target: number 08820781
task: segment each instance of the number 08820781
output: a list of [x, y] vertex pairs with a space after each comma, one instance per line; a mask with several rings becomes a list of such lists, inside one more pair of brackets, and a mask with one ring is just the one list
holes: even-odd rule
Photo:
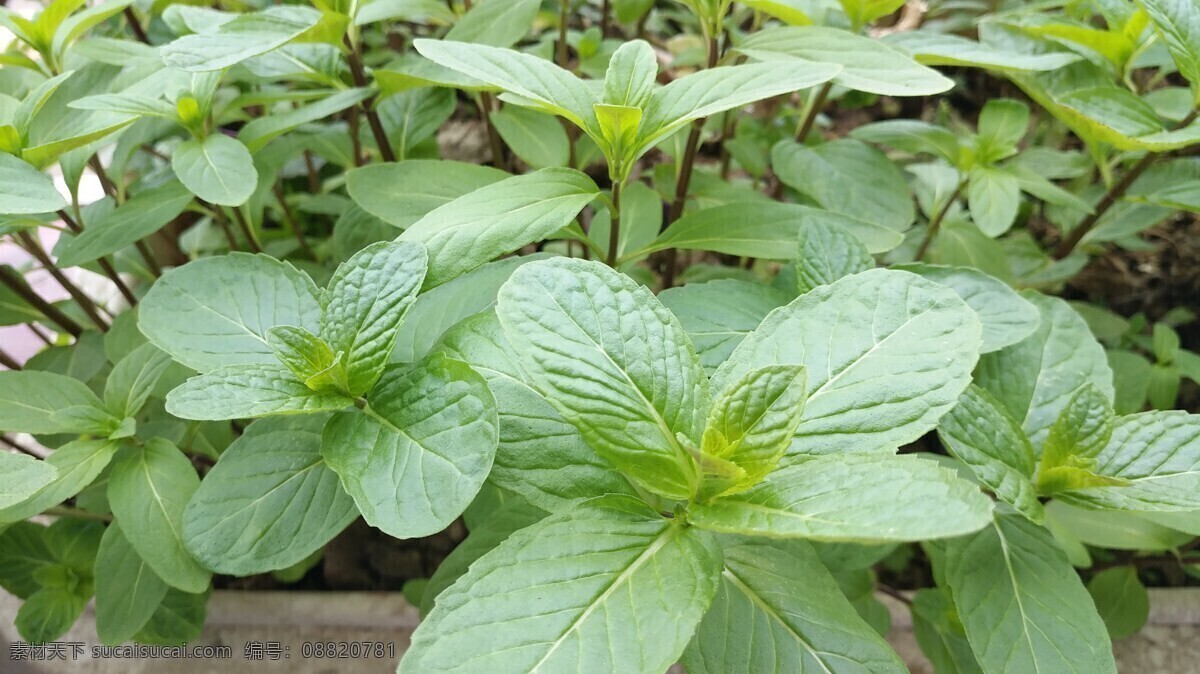
[[303, 642], [300, 655], [305, 658], [328, 658], [347, 659], [370, 658], [396, 658], [395, 642], [348, 641]]

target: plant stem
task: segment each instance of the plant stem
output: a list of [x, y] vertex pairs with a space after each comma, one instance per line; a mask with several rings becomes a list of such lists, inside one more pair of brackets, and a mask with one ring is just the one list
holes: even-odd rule
[[877, 583], [877, 590], [883, 594], [887, 595], [909, 606], [912, 606], [912, 600], [899, 590], [883, 583]]
[[90, 512], [77, 508], [62, 506], [57, 506], [46, 509], [43, 514], [61, 517], [68, 517], [105, 522], [111, 522], [113, 519], [111, 515]]
[[130, 7], [126, 7], [122, 12], [129, 25], [131, 30], [138, 41], [148, 45], [150, 44], [148, 37], [138, 20], [136, 16]]
[[2, 349], [0, 349], [0, 365], [2, 365], [10, 370], [19, 370], [23, 369], [19, 363], [10, 355]]
[[361, 143], [359, 118], [360, 108], [357, 106], [352, 106], [346, 111], [352, 145], [352, 150], [355, 166], [360, 167], [366, 164]]
[[612, 10], [611, 5], [611, 0], [603, 0], [602, 6], [601, 23], [600, 29], [602, 38], [605, 38], [609, 36], [611, 23], [611, 14]]
[[102, 188], [106, 194], [116, 199], [118, 192], [117, 185], [111, 180], [106, 171], [100, 162], [97, 155], [93, 155], [87, 162], [88, 166], [93, 172], [101, 184]]
[[961, 180], [942, 207], [933, 215], [927, 228], [925, 235], [918, 248], [915, 255], [915, 261], [921, 261], [926, 253], [938, 231], [949, 209], [953, 205], [966, 184], [967, 180]]
[[299, 226], [290, 207], [287, 203], [281, 186], [278, 182], [274, 185], [273, 192], [283, 212], [285, 219], [292, 231], [294, 236], [303, 252], [309, 257], [316, 260], [316, 257]]
[[263, 251], [252, 228], [239, 207], [231, 207], [233, 218], [247, 240], [250, 250], [255, 253], [262, 253]]
[[62, 273], [36, 239], [25, 230], [16, 235], [22, 247], [27, 250], [75, 301], [101, 332], [106, 332], [109, 326], [100, 315], [95, 303]]
[[616, 267], [618, 254], [620, 231], [620, 196], [622, 184], [619, 180], [612, 183], [612, 207], [610, 213], [610, 229], [606, 264], [611, 267]]
[[[1054, 259], [1062, 259], [1070, 255], [1086, 235], [1096, 226], [1103, 215], [1122, 198], [1135, 181], [1163, 155], [1162, 153], [1147, 153], [1116, 183], [1105, 193], [1092, 212], [1081, 221], [1056, 248], [1053, 254]], [[1194, 110], [1174, 127], [1175, 131], [1194, 123], [1200, 114], [1200, 110]]]
[[799, 143], [803, 143], [815, 124], [816, 119], [824, 105], [833, 84], [832, 81], [825, 83], [807, 103], [805, 116], [795, 135], [795, 140]]
[[[377, 113], [372, 107], [377, 97], [373, 96], [363, 101], [360, 105], [366, 118], [382, 157], [386, 162], [395, 162], [396, 158], [385, 130]], [[362, 61], [361, 44], [357, 41], [352, 42], [347, 35], [344, 40], [349, 50], [347, 58], [353, 80], [356, 87], [367, 87], [367, 82]]]
[[[112, 281], [124, 298], [128, 301], [131, 306], [137, 306], [137, 299], [130, 289], [120, 277], [110, 260], [107, 256], [101, 256], [97, 261], [99, 265], [107, 277]], [[77, 235], [83, 232], [83, 228], [63, 210], [58, 210], [57, 214], [73, 233]]]
[[159, 277], [163, 274], [160, 266], [154, 255], [153, 251], [145, 241], [140, 240], [135, 242], [135, 246], [141, 256], [146, 263], [148, 268], [153, 276]]
[[556, 46], [556, 63], [562, 68], [566, 69], [568, 61], [568, 49], [567, 38], [569, 19], [569, 12], [570, 0], [560, 0], [559, 33]]
[[491, 153], [493, 166], [502, 170], [507, 170], [507, 163], [503, 142], [491, 119], [491, 114], [494, 104], [494, 98], [489, 92], [480, 92], [479, 98], [477, 102], [481, 117], [485, 125]]
[[20, 452], [38, 459], [43, 459], [44, 457], [40, 454], [3, 434], [0, 434], [0, 442]]
[[0, 283], [7, 287], [31, 306], [38, 310], [49, 320], [74, 337], [79, 337], [83, 331], [83, 327], [56, 307], [46, 301], [34, 292], [14, 269], [6, 265], [0, 265]]
[[33, 323], [25, 323], [26, 327], [39, 339], [48, 346], [54, 346], [54, 343], [49, 336]]

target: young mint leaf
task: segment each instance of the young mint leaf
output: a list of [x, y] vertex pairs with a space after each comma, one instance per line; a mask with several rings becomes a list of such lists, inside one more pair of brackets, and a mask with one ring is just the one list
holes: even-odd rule
[[350, 395], [361, 395], [372, 387], [388, 363], [402, 319], [415, 299], [425, 277], [428, 261], [425, 249], [418, 243], [379, 242], [366, 247], [340, 266], [328, 286], [320, 326], [320, 336], [334, 353], [343, 353]]
[[211, 575], [185, 549], [182, 538], [182, 520], [185, 505], [200, 485], [200, 480], [187, 457], [167, 440], [155, 436], [140, 447], [123, 447], [113, 465], [107, 490], [108, 499], [114, 515], [121, 524], [124, 534], [137, 553], [162, 580], [173, 587], [189, 592], [203, 592], [208, 586]]
[[1096, 674], [1116, 671], [1109, 637], [1080, 579], [1047, 530], [1018, 516], [998, 516], [992, 525], [972, 535], [946, 542], [945, 570], [966, 635], [984, 671], [1048, 671]]
[[50, 418], [51, 422], [65, 428], [71, 428], [78, 432], [92, 435], [107, 436], [117, 431], [121, 423], [121, 419], [114, 417], [102, 406], [90, 405], [78, 405], [62, 408], [54, 412]]
[[990, 521], [993, 504], [971, 483], [956, 476], [954, 472], [924, 458], [875, 454], [842, 454], [808, 459], [771, 473], [765, 481], [745, 491], [690, 508], [689, 519], [698, 527], [723, 533], [865, 543], [919, 540], [957, 536], [978, 530]]
[[803, 541], [774, 541], [745, 537], [721, 536], [724, 564], [719, 589], [682, 659], [689, 674], [724, 674], [728, 672], [760, 672], [785, 670], [834, 672], [848, 670], [903, 673], [907, 671], [897, 655], [879, 635], [861, 619], [810, 545]]
[[495, 168], [446, 160], [409, 160], [395, 163], [374, 164], [353, 169], [346, 173], [347, 190], [350, 196], [363, 210], [398, 228], [407, 228], [435, 209], [474, 191], [509, 177], [507, 173]]
[[26, 162], [10, 154], [0, 152], [0, 215], [19, 214], [31, 214], [53, 212], [66, 206], [66, 201], [59, 193], [50, 178]]
[[1093, 384], [1087, 384], [1076, 391], [1049, 430], [1042, 455], [1042, 466], [1049, 467], [1064, 464], [1069, 457], [1091, 458], [1100, 453], [1108, 443], [1112, 433], [1113, 423], [1113, 412], [1111, 400]]
[[146, 343], [136, 349], [116, 364], [106, 382], [104, 394], [105, 404], [108, 411], [119, 419], [135, 416], [149, 397], [172, 361], [169, 356], [152, 344]]
[[56, 479], [58, 473], [54, 465], [27, 455], [8, 452], [2, 452], [0, 456], [0, 512], [31, 497]]
[[146, 337], [181, 363], [201, 372], [207, 372], [229, 365], [278, 363], [266, 337], [268, 329], [280, 325], [293, 325], [316, 333], [321, 311], [317, 287], [308, 276], [291, 265], [265, 255], [233, 253], [223, 256], [200, 259], [165, 273], [153, 286], [139, 306], [139, 328]]
[[95, 560], [96, 628], [102, 644], [115, 645], [128, 641], [145, 626], [165, 596], [169, 587], [139, 555], [125, 536], [118, 522], [113, 522], [106, 529]]
[[177, 146], [172, 155], [172, 168], [181, 182], [198, 197], [214, 204], [228, 206], [239, 206], [247, 202], [253, 194], [258, 184], [258, 176], [249, 149], [237, 140], [218, 132], [208, 136], [202, 140], [188, 140]]
[[1155, 357], [1158, 362], [1164, 364], [1172, 363], [1180, 349], [1180, 337], [1174, 329], [1163, 323], [1154, 323], [1152, 337], [1152, 346]]
[[818, 287], [768, 315], [761, 325], [742, 342], [714, 376], [714, 386], [723, 387], [753, 368], [778, 364], [805, 365], [808, 376], [809, 395], [795, 441], [784, 464], [801, 455], [853, 452], [889, 452], [935, 428], [938, 419], [952, 408], [969, 382], [980, 341], [980, 324], [974, 313], [951, 289], [906, 272], [876, 269], [845, 277], [829, 285]]
[[609, 62], [604, 81], [603, 103], [609, 105], [642, 108], [648, 103], [657, 84], [658, 64], [653, 48], [644, 40], [634, 40], [623, 44], [614, 52]]
[[[435, 606], [414, 635], [413, 644], [400, 666], [400, 672], [534, 671], [583, 673], [664, 671], [680, 656], [713, 598], [719, 583], [721, 551], [709, 534], [664, 518], [637, 500], [607, 496], [518, 531], [471, 565], [469, 572], [439, 596]], [[656, 639], [645, 640], [636, 626], [657, 624]], [[573, 564], [562, 565], [564, 550], [577, 552]]]
[[967, 199], [972, 219], [982, 232], [989, 237], [994, 238], [1006, 233], [1013, 225], [1021, 203], [1019, 183], [1017, 177], [1003, 168], [976, 166], [970, 170], [967, 191]]
[[1091, 383], [1106, 397], [1112, 397], [1112, 374], [1101, 346], [1092, 335], [1083, 319], [1064, 301], [1031, 291], [1022, 291], [1021, 296], [1038, 308], [1041, 318], [1037, 330], [1021, 342], [981, 357], [974, 382], [993, 395], [1020, 424], [1032, 443], [1036, 457], [1040, 458], [1049, 429], [1077, 390]]
[[[267, 331], [267, 340], [279, 361], [299, 379], [303, 381], [325, 371], [333, 365], [337, 356], [326, 342], [305, 329], [292, 326], [277, 326]], [[342, 389], [348, 390], [348, 384]]]
[[804, 367], [779, 365], [759, 368], [746, 373], [717, 396], [709, 415], [700, 446], [702, 452], [731, 462], [744, 470], [744, 480], [734, 488], [744, 488], [759, 482], [771, 472], [788, 448], [802, 415], [806, 393], [806, 375]]
[[498, 425], [495, 400], [482, 377], [462, 362], [435, 355], [408, 368], [389, 367], [367, 397], [370, 403], [363, 411], [338, 412], [324, 429], [321, 451], [329, 467], [340, 476], [342, 487], [351, 495], [368, 523], [399, 539], [426, 536], [442, 530], [458, 517], [479, 491], [491, 467], [497, 443]]
[[342, 393], [316, 391], [298, 378], [287, 368], [281, 364], [265, 365], [247, 364], [226, 367], [188, 379], [185, 383], [171, 391], [166, 398], [166, 409], [171, 414], [184, 419], [203, 420], [239, 419], [281, 414], [303, 414], [340, 410], [354, 403], [354, 399]]
[[81, 381], [64, 375], [31, 370], [16, 371], [0, 371], [0, 431], [31, 433], [35, 434], [92, 432], [94, 428], [94, 416], [66, 415], [59, 413], [68, 409], [94, 409], [101, 414], [105, 407], [98, 397]]
[[109, 440], [78, 440], [66, 444], [53, 451], [45, 461], [58, 473], [51, 482], [37, 490], [32, 496], [13, 505], [0, 509], [0, 525], [23, 520], [39, 514], [48, 508], [59, 505], [91, 484], [110, 462], [117, 450], [117, 443]]
[[1191, 84], [1194, 104], [1200, 104], [1200, 15], [1193, 4], [1185, 0], [1138, 0], [1138, 4], [1146, 13], [1154, 25], [1156, 32], [1169, 51], [1181, 75]]
[[495, 258], [548, 237], [569, 224], [583, 208], [597, 196], [598, 189], [592, 180], [581, 172], [564, 168], [548, 168], [534, 173], [510, 178], [481, 188], [432, 211], [405, 231], [397, 240], [423, 243], [429, 254], [429, 270], [422, 289], [426, 290], [442, 284]]
[[709, 402], [708, 380], [683, 329], [647, 288], [599, 263], [560, 258], [528, 264], [517, 270], [500, 290], [497, 306], [499, 320], [523, 367], [542, 394], [594, 449], [644, 488], [669, 498], [686, 499], [694, 492], [699, 479], [691, 456], [675, 437], [680, 433], [698, 447]]
[[856, 31], [877, 19], [888, 15], [896, 11], [904, 4], [904, 0], [839, 0], [840, 5], [850, 21], [852, 28]]
[[892, 268], [910, 272], [952, 288], [967, 303], [980, 319], [983, 329], [980, 353], [989, 353], [1022, 341], [1036, 330], [1040, 320], [1039, 311], [1034, 305], [1024, 299], [1005, 283], [974, 268], [914, 263], [892, 265]]
[[989, 163], [1006, 158], [1016, 153], [1018, 144], [1025, 134], [1028, 128], [1030, 113], [1029, 108], [1019, 101], [1010, 99], [991, 99], [985, 104], [980, 113], [977, 130], [980, 144], [980, 154], [984, 161]]
[[320, 454], [321, 432], [329, 417], [322, 415], [259, 420], [249, 425], [243, 434], [228, 447], [188, 502], [182, 518], [183, 540], [189, 552], [206, 567], [220, 573], [245, 576], [289, 567], [319, 550], [359, 515], [357, 510]]
[[938, 437], [952, 455], [964, 463], [979, 480], [1002, 500], [1008, 503], [1034, 522], [1040, 523], [1045, 515], [1033, 482], [1035, 460], [1032, 447], [1023, 430], [999, 402], [985, 390], [972, 385], [961, 396], [957, 405], [941, 419], [938, 425]]
[[568, 509], [581, 500], [604, 494], [638, 495], [628, 481], [584, 441], [580, 433], [538, 392], [529, 376], [518, 364], [520, 357], [505, 337], [495, 312], [486, 312], [463, 321], [449, 331], [434, 351], [468, 363], [485, 378], [497, 401], [499, 420], [499, 440], [494, 464], [488, 478], [490, 483], [518, 494], [545, 511], [555, 513]]
[[799, 254], [796, 261], [797, 292], [803, 294], [821, 285], [827, 285], [843, 277], [874, 268], [875, 263], [866, 247], [847, 229], [827, 222], [813, 221], [801, 229], [799, 235]]

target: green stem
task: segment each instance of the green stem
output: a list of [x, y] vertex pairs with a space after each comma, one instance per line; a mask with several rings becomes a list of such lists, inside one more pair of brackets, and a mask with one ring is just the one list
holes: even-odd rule
[[806, 102], [805, 115], [796, 132], [795, 139], [798, 143], [803, 143], [811, 131], [832, 87], [832, 81], [826, 83]]
[[282, 210], [285, 220], [288, 224], [302, 251], [313, 260], [317, 259], [313, 250], [308, 243], [290, 207], [287, 203], [280, 183], [277, 181], [273, 188], [274, 195]]
[[945, 203], [942, 206], [932, 217], [926, 231], [925, 235], [918, 248], [915, 255], [915, 261], [921, 261], [929, 248], [933, 239], [936, 235], [949, 209], [955, 202], [967, 182], [965, 179], [960, 181]]
[[263, 250], [252, 227], [239, 207], [232, 207], [231, 209], [235, 221], [245, 237], [252, 252], [262, 254]]
[[[388, 162], [395, 162], [396, 158], [381, 121], [373, 107], [376, 97], [372, 96], [360, 104], [362, 110], [383, 159]], [[349, 50], [347, 58], [353, 81], [356, 87], [367, 87], [367, 82], [362, 60], [361, 43], [347, 36], [343, 39]]]
[[616, 267], [618, 254], [620, 231], [620, 197], [622, 182], [618, 180], [613, 182], [612, 187], [612, 206], [610, 210], [610, 227], [608, 247], [606, 262], [610, 267]]
[[69, 517], [81, 519], [105, 522], [111, 522], [114, 518], [110, 515], [98, 513], [94, 513], [80, 509], [63, 506], [57, 506], [46, 509], [42, 514], [61, 517]]

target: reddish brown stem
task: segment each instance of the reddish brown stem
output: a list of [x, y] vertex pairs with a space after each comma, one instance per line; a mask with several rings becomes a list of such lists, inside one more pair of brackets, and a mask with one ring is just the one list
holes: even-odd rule
[[21, 276], [13, 269], [6, 265], [0, 265], [0, 284], [4, 285], [30, 305], [44, 315], [47, 319], [72, 336], [77, 337], [83, 332], [83, 327], [59, 309], [43, 299], [26, 284]]
[[100, 331], [104, 332], [108, 330], [108, 325], [101, 316], [94, 302], [64, 275], [35, 238], [27, 232], [23, 231], [16, 235], [21, 246], [35, 258], [41, 265], [75, 301]]

